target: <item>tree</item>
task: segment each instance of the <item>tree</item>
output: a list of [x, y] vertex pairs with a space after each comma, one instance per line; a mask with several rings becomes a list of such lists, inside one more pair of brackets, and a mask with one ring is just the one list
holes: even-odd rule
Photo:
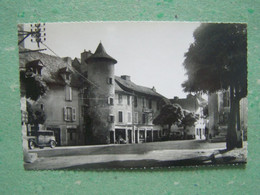
[[25, 95], [27, 99], [30, 99], [36, 101], [38, 100], [40, 96], [44, 95], [48, 89], [46, 82], [43, 80], [42, 76], [37, 74], [25, 72], [20, 72], [20, 79], [21, 83], [23, 83], [25, 87]]
[[26, 103], [28, 115], [28, 124], [34, 125], [34, 130], [37, 131], [39, 130], [39, 124], [43, 124], [45, 122], [46, 118], [46, 116], [43, 110], [37, 107], [37, 105], [32, 105], [28, 100]]
[[247, 96], [247, 33], [246, 24], [201, 24], [194, 32], [193, 36], [195, 40], [190, 46], [189, 50], [185, 55], [185, 60], [183, 64], [187, 72], [188, 78], [189, 79], [182, 84], [185, 92], [196, 92], [213, 93], [222, 90], [230, 90], [230, 110], [227, 137], [227, 149], [232, 149], [236, 147], [241, 146], [242, 140], [237, 138], [236, 127], [239, 132], [240, 128], [239, 102], [242, 98]]
[[167, 135], [171, 134], [170, 133], [171, 127], [173, 124], [177, 124], [177, 123], [181, 122], [182, 118], [183, 118], [183, 114], [182, 110], [180, 106], [176, 104], [168, 104], [164, 106], [163, 106], [158, 116], [153, 120], [153, 124], [158, 125], [168, 125], [168, 130]]
[[181, 125], [182, 125], [184, 129], [188, 126], [194, 126], [194, 124], [197, 120], [197, 117], [192, 113], [185, 112], [184, 115], [183, 119], [181, 121]]

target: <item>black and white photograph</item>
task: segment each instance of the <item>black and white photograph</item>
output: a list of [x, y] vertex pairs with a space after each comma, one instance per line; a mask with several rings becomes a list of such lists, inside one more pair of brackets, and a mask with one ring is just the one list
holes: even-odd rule
[[247, 128], [248, 124], [247, 77], [247, 24], [243, 23], [160, 22], [143, 22], [123, 21], [121, 22], [82, 22], [60, 23], [27, 23], [18, 25], [18, 34], [21, 116], [22, 145], [24, 157], [24, 169], [31, 170], [80, 169], [153, 168], [163, 167], [237, 164], [247, 164]]

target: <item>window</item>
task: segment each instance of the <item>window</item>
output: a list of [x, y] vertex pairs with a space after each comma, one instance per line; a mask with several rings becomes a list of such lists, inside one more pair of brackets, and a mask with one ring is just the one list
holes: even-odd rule
[[70, 86], [66, 86], [65, 89], [65, 100], [68, 101], [72, 101], [72, 88]]
[[123, 122], [123, 113], [124, 112], [120, 111], [118, 113], [118, 122]]
[[110, 97], [108, 99], [108, 103], [109, 105], [113, 105], [114, 104], [113, 99], [114, 98]]
[[74, 121], [76, 121], [76, 108], [74, 107], [64, 107], [64, 120], [69, 122]]
[[41, 104], [40, 106], [42, 111], [43, 110], [44, 112], [44, 104]]
[[131, 114], [132, 113], [128, 112], [128, 123], [131, 123], [132, 122], [131, 118]]
[[136, 125], [138, 122], [138, 112], [135, 112], [134, 115], [134, 121]]
[[108, 79], [107, 77], [107, 83], [109, 84], [113, 84], [113, 78], [109, 77]]
[[149, 109], [152, 109], [152, 101], [153, 100], [149, 99]]
[[134, 100], [134, 106], [137, 107], [138, 106], [137, 97], [135, 95]]
[[143, 124], [147, 123], [147, 115], [143, 113], [142, 118], [142, 122]]
[[108, 119], [108, 122], [113, 123], [114, 121], [114, 115], [110, 115]]
[[118, 94], [118, 103], [121, 104], [123, 100], [122, 94]]
[[130, 105], [130, 97], [131, 96], [127, 95], [127, 105]]

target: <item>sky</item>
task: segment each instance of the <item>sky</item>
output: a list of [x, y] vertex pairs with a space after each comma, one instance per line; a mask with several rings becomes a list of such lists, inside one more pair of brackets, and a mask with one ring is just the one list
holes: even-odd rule
[[[181, 85], [187, 78], [183, 65], [184, 55], [188, 50], [190, 44], [194, 42], [193, 32], [201, 23], [167, 22], [91, 22], [81, 23], [46, 23], [45, 26], [46, 39], [45, 44], [60, 57], [65, 57], [69, 56], [73, 59], [76, 57], [80, 58], [80, 54], [85, 50], [90, 50], [93, 54], [101, 41], [105, 49], [108, 54], [118, 61], [115, 65], [115, 75], [129, 75], [134, 83], [151, 88], [154, 86], [158, 92], [168, 98], [172, 98], [175, 96], [182, 98], [186, 97]], [[31, 43], [30, 37], [25, 40], [25, 47], [32, 49], [37, 49], [37, 43]], [[30, 30], [30, 24], [25, 24], [25, 30]], [[48, 54], [55, 55], [50, 50], [43, 51]], [[42, 45], [41, 48], [47, 48]]]

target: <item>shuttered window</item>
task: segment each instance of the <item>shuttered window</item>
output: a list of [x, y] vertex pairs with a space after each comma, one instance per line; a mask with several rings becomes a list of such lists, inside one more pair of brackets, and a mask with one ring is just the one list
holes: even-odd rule
[[65, 107], [63, 108], [64, 116], [64, 120], [69, 122], [76, 121], [76, 108], [74, 107]]

